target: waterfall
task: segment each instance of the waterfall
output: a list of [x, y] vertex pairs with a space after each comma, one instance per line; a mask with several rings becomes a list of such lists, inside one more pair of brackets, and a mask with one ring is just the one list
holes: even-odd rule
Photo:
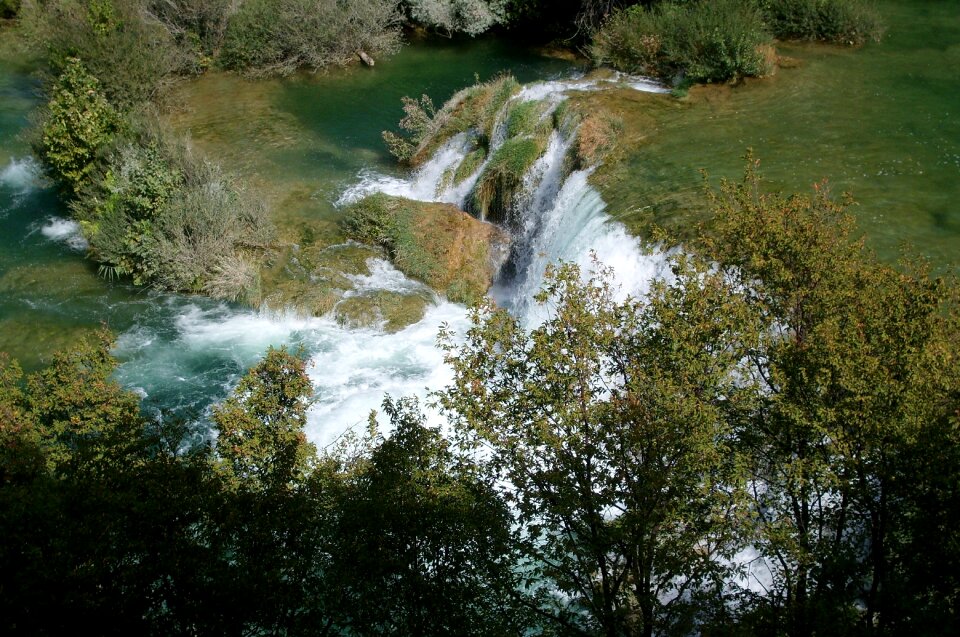
[[[204, 421], [211, 396], [223, 397], [269, 345], [302, 346], [309, 358], [308, 371], [316, 392], [308, 415], [307, 436], [322, 449], [348, 430], [364, 427], [370, 411], [379, 408], [384, 395], [426, 397], [429, 391], [446, 386], [453, 378], [435, 341], [442, 323], [462, 335], [469, 327], [468, 309], [438, 296], [420, 321], [393, 334], [376, 327], [358, 328], [339, 325], [333, 316], [303, 318], [291, 314], [251, 310], [200, 298], [147, 294], [134, 327], [121, 334], [116, 352], [125, 362], [118, 374], [122, 383], [139, 391], [148, 405], [180, 405], [173, 414]], [[602, 263], [612, 266], [624, 293], [641, 293], [663, 265], [662, 254], [644, 252], [639, 242], [608, 214], [601, 196], [589, 183], [590, 170], [571, 171], [568, 158], [574, 133], [552, 132], [542, 154], [527, 171], [515, 196], [514, 252], [490, 294], [530, 327], [542, 319], [532, 297], [541, 285], [545, 265], [561, 259], [577, 263], [589, 272], [592, 250]], [[376, 192], [422, 200], [447, 202], [464, 209], [489, 160], [507, 135], [496, 132], [486, 161], [458, 184], [452, 184], [449, 175], [462, 162], [476, 139], [468, 132], [449, 138], [417, 172], [401, 179], [364, 170], [338, 200], [342, 205]], [[373, 290], [424, 293], [423, 285], [406, 277], [385, 260], [368, 261], [368, 275], [349, 277], [357, 293]], [[567, 81], [534, 84], [523, 88], [512, 101], [538, 99], [547, 104], [542, 117], [550, 117], [568, 90], [603, 90], [597, 82]], [[49, 240], [68, 241], [72, 228], [49, 217], [42, 235]], [[495, 128], [505, 131], [506, 105]], [[438, 414], [427, 414], [439, 424]]]
[[[665, 255], [655, 250], [644, 249], [639, 240], [629, 234], [624, 226], [610, 217], [599, 192], [588, 183], [592, 169], [568, 171], [568, 158], [575, 134], [554, 130], [550, 135], [545, 151], [524, 176], [522, 189], [512, 205], [519, 211], [512, 232], [514, 236], [511, 257], [491, 292], [494, 299], [531, 327], [543, 319], [533, 297], [541, 287], [546, 266], [561, 260], [578, 264], [585, 275], [593, 269], [593, 254], [602, 265], [612, 267], [622, 296], [644, 294], [650, 281], [664, 273]], [[465, 210], [472, 191], [491, 158], [506, 141], [506, 115], [511, 105], [522, 101], [537, 100], [546, 104], [542, 117], [550, 117], [569, 91], [602, 90], [609, 84], [603, 81], [565, 80], [534, 83], [524, 87], [502, 108], [494, 129], [486, 161], [459, 185], [445, 185], [444, 176], [455, 170], [469, 151], [469, 135], [461, 133], [451, 138], [417, 171], [405, 179], [364, 172], [358, 183], [343, 194], [339, 203], [345, 204], [375, 192], [416, 199], [451, 203]], [[664, 88], [643, 79], [618, 76], [614, 79], [638, 90], [662, 92]]]

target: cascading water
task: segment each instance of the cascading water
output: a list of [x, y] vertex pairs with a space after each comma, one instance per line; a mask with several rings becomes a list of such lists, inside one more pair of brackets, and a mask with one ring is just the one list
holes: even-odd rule
[[[36, 163], [31, 160], [13, 160], [2, 172], [2, 186], [14, 201], [12, 223], [29, 242], [50, 245], [45, 250], [76, 265], [78, 280], [86, 281], [90, 289], [71, 293], [69, 322], [95, 324], [109, 316], [109, 326], [120, 333], [116, 353], [124, 361], [118, 373], [119, 381], [142, 394], [146, 408], [162, 409], [169, 416], [199, 421], [202, 436], [211, 398], [226, 395], [246, 369], [271, 345], [302, 346], [310, 359], [309, 373], [316, 391], [308, 422], [308, 437], [322, 447], [348, 430], [365, 423], [368, 412], [378, 408], [384, 396], [424, 395], [449, 383], [451, 374], [434, 342], [441, 322], [457, 333], [464, 333], [469, 325], [466, 308], [437, 297], [422, 320], [394, 334], [375, 328], [352, 328], [339, 324], [334, 317], [306, 318], [287, 313], [260, 312], [203, 298], [163, 294], [90, 279], [90, 266], [82, 261], [83, 244], [76, 227], [57, 206], [48, 206], [41, 219], [16, 210], [42, 207], [53, 198], [37, 181]], [[589, 269], [591, 249], [603, 263], [614, 266], [625, 291], [640, 291], [658, 268], [659, 256], [643, 254], [637, 241], [609, 219], [598, 193], [587, 183], [587, 171], [568, 172], [563, 164], [572, 139], [555, 131], [538, 161], [526, 173], [515, 203], [517, 210], [513, 262], [492, 291], [494, 298], [529, 323], [536, 321], [536, 309], [530, 299], [541, 284], [544, 265], [561, 259], [577, 262]], [[417, 199], [449, 202], [464, 208], [486, 163], [457, 185], [450, 184], [449, 175], [469, 151], [471, 139], [467, 133], [452, 138], [415, 174], [405, 179], [366, 173], [340, 197], [343, 203], [376, 191]], [[370, 259], [366, 275], [350, 277], [356, 293], [379, 290], [430, 295], [420, 283], [410, 280], [382, 259]], [[548, 105], [546, 117], [567, 90], [595, 90], [595, 82], [567, 81], [540, 83], [525, 87], [513, 100], [541, 99]], [[48, 308], [66, 307], [59, 292], [46, 299], [33, 288], [27, 301]], [[506, 136], [498, 133], [493, 152]], [[505, 114], [501, 112], [498, 129], [504, 129]]]
[[[623, 226], [610, 218], [600, 194], [588, 182], [591, 169], [570, 172], [565, 167], [574, 135], [553, 130], [543, 154], [524, 175], [523, 186], [514, 201], [513, 249], [510, 259], [491, 292], [492, 296], [530, 327], [542, 319], [533, 297], [542, 285], [546, 266], [561, 260], [578, 264], [585, 273], [592, 271], [594, 254], [599, 262], [614, 269], [622, 294], [639, 294], [645, 291], [649, 282], [661, 274], [666, 260], [662, 254], [644, 250], [637, 239], [629, 235]], [[459, 185], [445, 185], [444, 177], [457, 167], [469, 151], [468, 136], [462, 133], [450, 139], [414, 174], [407, 180], [368, 173], [361, 174], [361, 182], [347, 190], [339, 202], [348, 203], [375, 192], [416, 199], [451, 203], [466, 210], [471, 192], [490, 160], [505, 142], [505, 114], [513, 104], [534, 99], [547, 105], [541, 117], [549, 117], [569, 91], [602, 90], [609, 84], [601, 81], [565, 80], [537, 83], [526, 86], [503, 107], [495, 125], [487, 160]], [[664, 91], [660, 85], [634, 78], [628, 85], [637, 90]]]

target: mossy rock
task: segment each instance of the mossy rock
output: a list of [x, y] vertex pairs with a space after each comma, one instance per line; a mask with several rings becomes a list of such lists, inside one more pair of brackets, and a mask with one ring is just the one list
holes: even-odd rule
[[430, 129], [416, 143], [416, 147], [407, 161], [410, 166], [417, 166], [430, 159], [438, 148], [457, 134], [472, 130], [476, 132], [475, 144], [480, 148], [487, 148], [499, 113], [508, 100], [520, 91], [520, 85], [513, 76], [505, 75], [458, 91], [434, 116]]
[[474, 150], [465, 156], [457, 168], [453, 176], [453, 184], [458, 185], [462, 183], [476, 172], [486, 159], [487, 153], [486, 149], [481, 147]]
[[345, 226], [349, 234], [356, 240], [384, 248], [397, 268], [405, 274], [422, 282], [456, 302], [473, 303], [479, 300], [489, 288], [497, 271], [507, 255], [510, 235], [495, 226], [480, 221], [449, 204], [421, 202], [374, 193], [346, 209]]
[[478, 180], [472, 194], [471, 209], [480, 217], [499, 224], [508, 225], [512, 222], [510, 218], [513, 201], [522, 186], [525, 174], [543, 154], [546, 148], [548, 137], [542, 135], [537, 137], [523, 136], [509, 139], [500, 146], [493, 155]]
[[334, 307], [333, 316], [340, 325], [351, 328], [378, 327], [389, 333], [394, 333], [422, 320], [432, 300], [428, 294], [405, 293], [383, 290], [377, 290], [343, 298]]
[[383, 256], [381, 250], [353, 242], [323, 247], [288, 245], [274, 252], [270, 261], [261, 273], [261, 297], [254, 305], [276, 309], [291, 309], [303, 315], [321, 316], [330, 312], [341, 298], [355, 286], [350, 276], [369, 275], [370, 271], [367, 263], [369, 259]]

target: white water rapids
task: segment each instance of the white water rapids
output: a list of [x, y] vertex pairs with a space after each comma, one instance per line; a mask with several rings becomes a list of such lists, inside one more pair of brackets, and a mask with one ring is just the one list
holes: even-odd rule
[[[437, 296], [421, 321], [393, 334], [374, 328], [352, 328], [339, 325], [333, 317], [306, 318], [290, 313], [257, 312], [197, 297], [141, 292], [134, 299], [115, 304], [107, 300], [106, 316], [125, 311], [128, 328], [122, 329], [115, 352], [123, 362], [118, 379], [144, 396], [146, 407], [172, 408], [174, 417], [201, 419], [213, 395], [226, 396], [244, 371], [260, 358], [268, 346], [304, 347], [315, 392], [306, 432], [311, 440], [323, 448], [351, 428], [364, 425], [370, 411], [379, 408], [386, 392], [395, 397], [415, 395], [421, 398], [449, 383], [451, 376], [435, 340], [441, 323], [460, 335], [469, 327], [466, 308]], [[566, 173], [562, 166], [572, 140], [554, 132], [545, 153], [528, 172], [517, 204], [523, 224], [515, 232], [512, 272], [497, 283], [490, 294], [530, 326], [541, 320], [531, 296], [540, 288], [545, 265], [562, 260], [578, 263], [589, 273], [592, 250], [603, 264], [613, 267], [624, 294], [642, 292], [664, 265], [662, 255], [644, 253], [638, 241], [607, 214], [604, 202], [588, 182], [588, 172]], [[462, 208], [483, 167], [458, 186], [439, 188], [446, 173], [460, 163], [468, 149], [466, 136], [457, 136], [443, 147], [420, 170], [404, 179], [365, 172], [340, 198], [342, 204], [377, 190], [415, 199], [451, 202]], [[382, 260], [372, 259], [369, 274], [355, 279], [356, 289], [406, 291], [424, 288]], [[514, 100], [539, 99], [554, 108], [569, 90], [603, 90], [604, 81], [564, 80], [526, 85]], [[72, 222], [49, 216], [31, 230], [46, 240], [65, 244], [65, 249], [83, 250]], [[11, 162], [1, 173], [5, 187], [29, 191], [36, 164], [27, 160]], [[491, 157], [505, 135], [495, 135]], [[663, 90], [637, 82], [637, 90]]]

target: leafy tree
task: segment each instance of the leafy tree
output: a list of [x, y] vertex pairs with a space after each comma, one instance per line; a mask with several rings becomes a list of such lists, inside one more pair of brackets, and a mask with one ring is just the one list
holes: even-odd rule
[[723, 562], [738, 546], [737, 530], [747, 510], [741, 504], [742, 487], [724, 414], [740, 401], [736, 372], [744, 329], [755, 322], [737, 291], [694, 260], [676, 259], [674, 282], [657, 282], [647, 299], [617, 301], [609, 269], [584, 283], [575, 265], [548, 270], [547, 283], [536, 299], [549, 309], [547, 321], [529, 333], [504, 311], [489, 306], [478, 308], [464, 345], [455, 345], [450, 333], [442, 336], [456, 379], [441, 400], [465, 443], [482, 447], [523, 532], [520, 545], [529, 562], [531, 585], [541, 589], [541, 609], [566, 632], [614, 635], [662, 632], [687, 617], [685, 602], [700, 595], [715, 599], [721, 595], [726, 569]]
[[371, 635], [497, 635], [522, 633], [524, 628], [517, 602], [517, 577], [513, 572], [510, 517], [504, 502], [471, 462], [457, 455], [438, 430], [427, 427], [414, 399], [392, 400], [388, 397], [382, 405], [394, 429], [388, 439], [378, 435], [358, 471], [350, 478], [338, 504], [339, 520], [335, 532], [334, 561], [328, 580], [338, 584], [339, 625], [353, 633]]
[[752, 162], [742, 183], [725, 183], [713, 199], [716, 215], [715, 238], [707, 241], [708, 250], [767, 322], [764, 342], [747, 355], [761, 388], [758, 407], [741, 422], [739, 438], [751, 460], [753, 493], [760, 524], [759, 547], [773, 568], [776, 587], [770, 600], [783, 610], [790, 635], [861, 628], [865, 633], [886, 633], [898, 602], [891, 576], [893, 564], [905, 558], [898, 543], [913, 533], [902, 526], [917, 507], [907, 486], [927, 474], [914, 455], [919, 439], [952, 437], [944, 428], [956, 407], [958, 380], [955, 349], [957, 330], [955, 289], [940, 280], [931, 280], [922, 267], [900, 271], [878, 264], [851, 235], [853, 223], [843, 203], [832, 199], [825, 184], [818, 185], [812, 196], [766, 195]]
[[83, 63], [77, 58], [69, 58], [66, 63], [64, 70], [55, 83], [43, 122], [38, 152], [56, 178], [75, 193], [83, 186], [95, 167], [98, 154], [104, 149], [118, 129], [120, 119], [100, 91], [99, 83], [86, 69]]
[[312, 388], [303, 359], [288, 353], [285, 348], [277, 349], [270, 348], [264, 359], [243, 378], [230, 398], [214, 410], [213, 419], [218, 429], [216, 449], [230, 478], [243, 488], [279, 490], [291, 488], [308, 473], [315, 454], [314, 446], [307, 442], [304, 429]]

